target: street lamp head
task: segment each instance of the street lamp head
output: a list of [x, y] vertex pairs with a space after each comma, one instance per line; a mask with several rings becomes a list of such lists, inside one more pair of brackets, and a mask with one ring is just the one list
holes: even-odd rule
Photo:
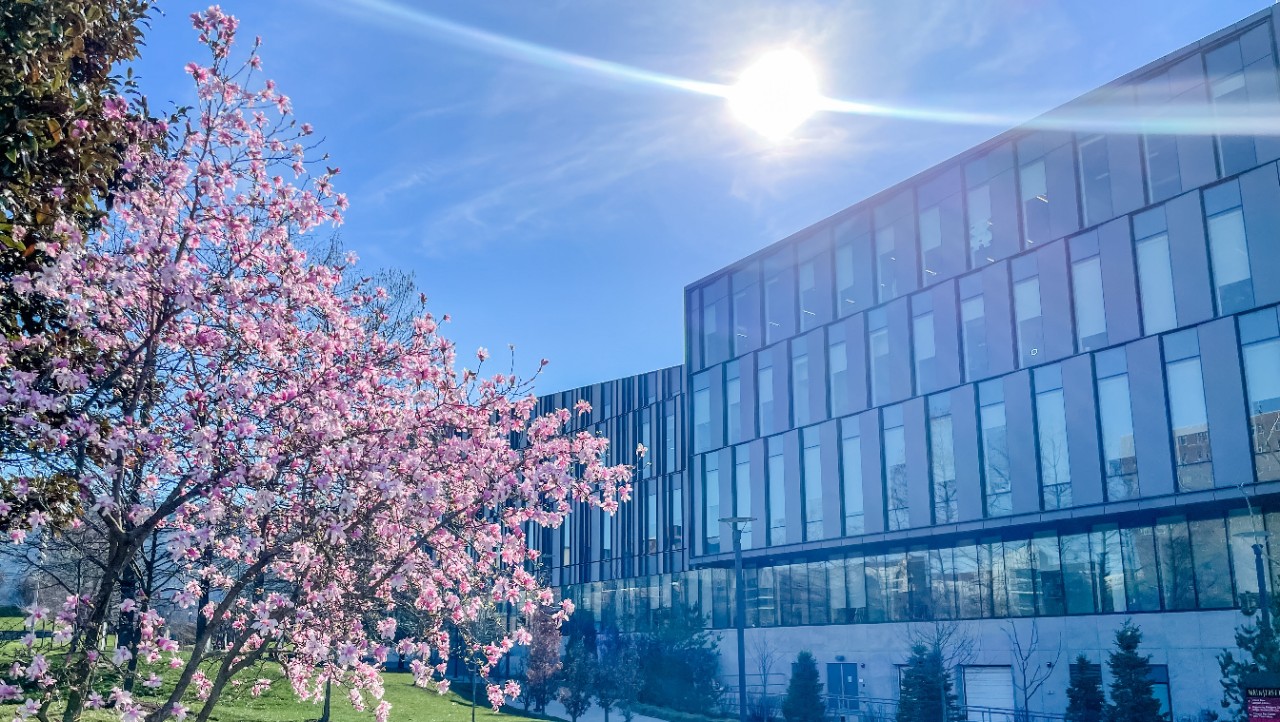
[[719, 518], [719, 522], [729, 525], [736, 530], [744, 527], [749, 523], [755, 520], [755, 517], [734, 516], [732, 517]]
[[1245, 531], [1234, 534], [1234, 537], [1242, 539], [1251, 540], [1257, 543], [1261, 543], [1271, 536], [1271, 532], [1260, 530], [1252, 530], [1250, 531]]

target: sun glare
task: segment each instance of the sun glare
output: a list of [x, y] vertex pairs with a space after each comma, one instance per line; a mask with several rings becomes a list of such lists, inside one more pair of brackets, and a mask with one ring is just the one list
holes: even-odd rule
[[776, 141], [786, 137], [816, 111], [820, 100], [816, 75], [807, 59], [795, 50], [785, 49], [768, 53], [744, 71], [728, 95], [729, 108], [740, 121], [766, 137]]

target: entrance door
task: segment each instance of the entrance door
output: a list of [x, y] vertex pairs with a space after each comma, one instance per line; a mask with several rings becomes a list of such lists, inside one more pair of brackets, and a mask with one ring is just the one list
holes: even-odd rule
[[827, 690], [830, 710], [838, 715], [858, 711], [858, 697], [860, 693], [858, 681], [858, 665], [854, 663], [827, 663]]
[[1012, 719], [1012, 712], [1014, 708], [1014, 692], [1011, 668], [1007, 666], [967, 666], [963, 668], [964, 698], [967, 711], [967, 719], [971, 722], [1007, 722]]

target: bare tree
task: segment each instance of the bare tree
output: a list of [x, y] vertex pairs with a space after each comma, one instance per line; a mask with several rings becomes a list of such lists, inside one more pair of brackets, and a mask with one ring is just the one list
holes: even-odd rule
[[1041, 649], [1042, 642], [1037, 619], [1032, 618], [1029, 625], [1030, 630], [1025, 639], [1014, 619], [1008, 620], [1003, 631], [1009, 641], [1015, 677], [1015, 684], [1021, 703], [1016, 715], [1019, 722], [1026, 722], [1030, 719], [1031, 701], [1050, 677], [1062, 654], [1061, 636], [1055, 649]]
[[769, 688], [771, 679], [774, 673], [774, 668], [780, 659], [780, 655], [765, 635], [760, 635], [754, 640], [751, 649], [756, 661], [756, 668], [760, 681], [760, 689], [752, 703], [749, 712], [750, 718], [758, 722], [770, 722], [776, 718], [778, 711], [777, 699], [770, 692]]

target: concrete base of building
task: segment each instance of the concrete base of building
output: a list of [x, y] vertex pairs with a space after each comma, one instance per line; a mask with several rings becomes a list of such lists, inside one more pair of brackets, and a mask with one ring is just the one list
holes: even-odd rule
[[[907, 661], [913, 641], [949, 632], [957, 669], [957, 691], [963, 703], [992, 707], [1006, 693], [1012, 708], [1021, 708], [1021, 658], [1025, 658], [1027, 668], [1048, 675], [1043, 685], [1031, 698], [1028, 710], [1056, 715], [1065, 713], [1071, 665], [1080, 654], [1101, 667], [1104, 691], [1111, 682], [1106, 663], [1117, 630], [1129, 618], [1144, 633], [1140, 652], [1150, 655], [1158, 680], [1167, 679], [1166, 688], [1157, 690], [1159, 696], [1167, 692], [1173, 722], [1199, 720], [1202, 709], [1222, 713], [1218, 654], [1234, 646], [1234, 629], [1249, 620], [1236, 610], [1100, 615], [944, 622], [893, 623], [748, 629], [745, 637], [749, 694], [784, 695], [794, 659], [801, 650], [814, 654], [827, 694], [891, 700], [898, 698], [898, 668]], [[736, 690], [736, 642], [730, 629], [721, 639], [722, 679], [731, 690]], [[1007, 679], [1007, 689], [964, 690], [965, 677], [988, 684]], [[771, 669], [762, 670], [761, 657], [772, 658]], [[985, 668], [980, 675], [965, 668]]]

